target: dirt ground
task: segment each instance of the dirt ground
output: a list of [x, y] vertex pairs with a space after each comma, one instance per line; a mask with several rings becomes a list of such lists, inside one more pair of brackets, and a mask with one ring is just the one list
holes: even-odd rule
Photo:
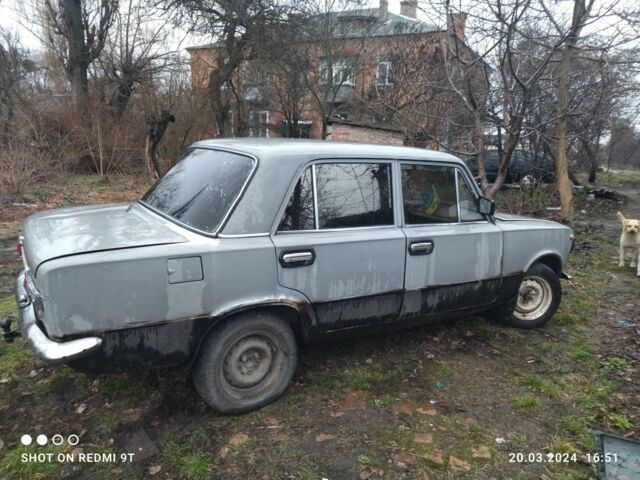
[[[207, 409], [188, 380], [175, 371], [158, 370], [105, 376], [86, 376], [64, 366], [49, 367], [36, 360], [20, 339], [11, 344], [0, 343], [0, 479], [102, 479], [362, 479], [596, 479], [596, 470], [585, 455], [596, 452], [593, 430], [640, 438], [640, 322], [639, 281], [632, 268], [616, 266], [619, 225], [614, 213], [620, 209], [629, 217], [640, 217], [640, 175], [605, 175], [601, 181], [625, 195], [617, 200], [589, 200], [585, 192], [577, 191], [577, 214], [570, 224], [578, 238], [567, 269], [574, 279], [563, 282], [563, 301], [559, 311], [545, 328], [530, 332], [506, 328], [489, 319], [474, 317], [389, 334], [303, 347], [294, 382], [280, 400], [262, 410], [237, 417], [224, 417]], [[0, 206], [0, 317], [16, 313], [10, 285], [21, 267], [14, 246], [22, 219], [30, 213], [54, 206], [134, 200], [146, 188], [136, 178], [123, 176], [101, 181], [95, 177], [75, 177], [34, 190], [19, 198], [5, 198]], [[500, 194], [500, 209], [547, 216], [555, 201], [549, 189], [530, 192], [514, 189]], [[78, 435], [78, 446], [21, 446], [23, 434]], [[52, 454], [52, 460], [25, 461], [24, 454]], [[560, 454], [554, 462], [537, 462], [546, 453]]]

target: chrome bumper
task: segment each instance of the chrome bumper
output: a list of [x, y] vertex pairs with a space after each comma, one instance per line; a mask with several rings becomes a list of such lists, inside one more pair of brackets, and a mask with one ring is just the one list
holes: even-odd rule
[[25, 272], [23, 270], [16, 280], [14, 289], [19, 309], [19, 321], [21, 334], [27, 341], [38, 357], [50, 364], [64, 363], [83, 356], [100, 347], [102, 343], [102, 339], [98, 337], [87, 337], [64, 342], [56, 342], [48, 338], [36, 322], [36, 317], [33, 303], [24, 287]]

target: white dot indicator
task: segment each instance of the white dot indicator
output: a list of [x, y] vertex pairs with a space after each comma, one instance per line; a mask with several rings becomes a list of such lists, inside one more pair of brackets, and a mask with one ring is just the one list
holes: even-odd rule
[[43, 446], [47, 444], [48, 440], [47, 436], [43, 434], [41, 434], [37, 436], [36, 441], [38, 445]]
[[55, 434], [52, 438], [52, 443], [57, 446], [61, 445], [64, 441], [64, 440], [63, 436], [59, 434]]
[[26, 434], [21, 437], [21, 443], [26, 446], [30, 445], [32, 442], [32, 438], [30, 435]]

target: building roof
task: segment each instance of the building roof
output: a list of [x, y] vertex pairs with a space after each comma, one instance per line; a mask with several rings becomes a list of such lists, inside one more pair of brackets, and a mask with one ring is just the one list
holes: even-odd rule
[[[396, 35], [419, 34], [445, 31], [437, 26], [418, 19], [399, 14], [388, 12], [385, 21], [379, 21], [378, 8], [350, 10], [320, 14], [310, 17], [319, 19], [317, 23], [322, 29], [322, 22], [326, 21], [332, 28], [332, 37], [337, 38], [383, 37]], [[216, 48], [220, 45], [216, 42], [203, 45], [186, 47], [188, 51], [202, 49]], [[304, 37], [300, 39], [301, 41], [305, 41]]]

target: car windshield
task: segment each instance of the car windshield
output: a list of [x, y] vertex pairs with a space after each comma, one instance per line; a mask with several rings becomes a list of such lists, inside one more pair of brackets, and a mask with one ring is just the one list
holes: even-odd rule
[[215, 232], [241, 191], [253, 167], [254, 160], [246, 156], [230, 152], [200, 148], [195, 148], [187, 151], [183, 158], [152, 186], [142, 199], [142, 203], [181, 223], [201, 231], [211, 233]]

